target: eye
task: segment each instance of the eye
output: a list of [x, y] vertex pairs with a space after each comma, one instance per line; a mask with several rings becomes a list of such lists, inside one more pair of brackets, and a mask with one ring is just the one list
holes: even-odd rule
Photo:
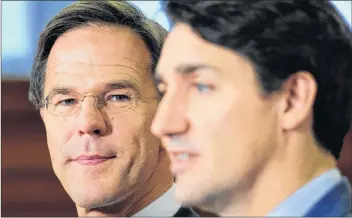
[[192, 85], [197, 89], [198, 92], [207, 92], [211, 91], [212, 87], [211, 89], [211, 86], [201, 83], [196, 83]]
[[108, 100], [117, 101], [128, 101], [132, 99], [127, 95], [110, 95], [108, 98]]
[[56, 105], [69, 106], [74, 104], [78, 102], [76, 100], [71, 98], [72, 99], [67, 99], [59, 101]]

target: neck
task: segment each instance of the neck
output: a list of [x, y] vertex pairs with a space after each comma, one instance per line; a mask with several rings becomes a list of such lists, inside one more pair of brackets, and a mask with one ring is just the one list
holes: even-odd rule
[[331, 155], [321, 149], [317, 143], [310, 137], [299, 138], [293, 139], [280, 149], [273, 151], [272, 157], [265, 163], [259, 173], [255, 176], [254, 181], [246, 190], [242, 191], [237, 190], [230, 194], [224, 202], [232, 202], [218, 210], [221, 216], [265, 216], [277, 206], [303, 186], [330, 169], [336, 166], [336, 161]]
[[89, 209], [85, 208], [81, 208], [76, 205], [78, 216], [96, 216], [123, 217], [132, 216], [154, 201], [168, 190], [172, 186], [173, 182], [173, 178], [171, 173], [169, 170], [169, 161], [166, 154], [164, 150], [160, 152], [160, 153], [156, 169], [149, 179], [145, 182], [131, 195], [127, 198], [114, 204], [102, 207]]

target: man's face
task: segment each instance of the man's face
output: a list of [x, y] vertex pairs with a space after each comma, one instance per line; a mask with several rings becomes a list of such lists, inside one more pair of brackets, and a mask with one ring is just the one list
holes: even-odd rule
[[158, 85], [159, 90], [164, 93], [152, 125], [152, 132], [162, 139], [162, 143], [166, 146], [170, 158], [172, 162], [171, 170], [175, 174], [177, 183], [176, 194], [178, 200], [186, 204], [209, 205], [220, 195], [234, 195], [231, 191], [235, 190], [239, 193], [249, 187], [275, 148], [275, 140], [278, 133], [275, 96], [263, 95], [251, 64], [239, 55], [225, 48], [207, 42], [196, 35], [186, 24], [177, 24], [166, 39], [157, 69]]
[[[125, 198], [146, 182], [154, 171], [158, 158], [160, 141], [150, 133], [150, 125], [157, 107], [157, 93], [150, 72], [151, 56], [144, 42], [128, 28], [118, 27], [102, 27], [92, 26], [72, 30], [64, 34], [55, 42], [48, 59], [45, 77], [44, 92], [44, 97], [48, 99], [50, 111], [44, 108], [41, 109], [41, 115], [45, 124], [50, 155], [55, 173], [70, 196], [79, 207], [90, 208], [109, 205]], [[84, 99], [81, 104], [81, 108], [75, 113], [68, 115], [64, 111], [72, 111], [73, 107], [79, 108], [80, 99]]]

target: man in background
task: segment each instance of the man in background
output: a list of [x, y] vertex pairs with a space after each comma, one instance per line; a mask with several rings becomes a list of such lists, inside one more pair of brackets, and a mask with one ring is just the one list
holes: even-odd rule
[[48, 145], [54, 171], [66, 191], [75, 203], [79, 216], [197, 216], [191, 209], [181, 207], [175, 200], [172, 192], [174, 188], [172, 175], [169, 169], [169, 160], [159, 140], [150, 133], [150, 125], [159, 101], [159, 94], [155, 87], [152, 73], [158, 60], [162, 44], [167, 32], [157, 23], [149, 19], [137, 8], [127, 2], [115, 1], [88, 1], [75, 3], [64, 9], [47, 24], [40, 37], [37, 51], [30, 79], [29, 99], [39, 110], [45, 125]]
[[329, 1], [300, 0], [277, 1], [257, 0], [253, 1], [169, 1], [165, 7], [175, 25], [165, 42], [156, 72], [159, 90], [163, 96], [152, 125], [152, 132], [163, 140], [171, 160], [171, 168], [177, 179], [176, 196], [179, 202], [189, 205], [197, 205], [225, 216], [351, 216], [351, 184], [336, 167], [345, 135], [351, 122], [352, 106], [352, 31]]

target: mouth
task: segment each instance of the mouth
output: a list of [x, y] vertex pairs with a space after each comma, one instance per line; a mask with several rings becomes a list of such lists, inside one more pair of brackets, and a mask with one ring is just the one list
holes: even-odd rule
[[196, 164], [200, 156], [199, 152], [194, 150], [186, 149], [169, 148], [168, 151], [169, 156], [171, 163], [171, 172], [175, 175], [188, 171], [193, 168]]
[[86, 155], [82, 155], [72, 160], [73, 161], [79, 164], [84, 165], [97, 165], [110, 160], [116, 157], [117, 156], [109, 156], [109, 157], [97, 155], [92, 155], [88, 156]]

